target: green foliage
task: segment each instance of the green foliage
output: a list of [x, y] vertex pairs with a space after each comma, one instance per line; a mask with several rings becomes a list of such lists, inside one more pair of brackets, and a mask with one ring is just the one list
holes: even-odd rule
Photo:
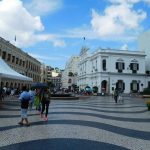
[[72, 87], [74, 91], [76, 91], [80, 88], [75, 84], [72, 84]]
[[55, 87], [53, 83], [52, 82], [48, 82], [47, 81], [48, 87], [53, 88], [51, 87]]
[[93, 92], [96, 93], [98, 92], [98, 87], [96, 86], [93, 87]]
[[142, 94], [145, 95], [143, 94], [147, 95], [150, 95], [150, 88], [146, 88], [144, 89]]

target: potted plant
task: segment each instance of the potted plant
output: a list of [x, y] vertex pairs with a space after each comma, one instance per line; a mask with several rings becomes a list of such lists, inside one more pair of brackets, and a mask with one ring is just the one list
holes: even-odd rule
[[150, 110], [150, 100], [148, 100], [147, 102], [146, 100], [146, 105], [147, 105], [149, 112]]

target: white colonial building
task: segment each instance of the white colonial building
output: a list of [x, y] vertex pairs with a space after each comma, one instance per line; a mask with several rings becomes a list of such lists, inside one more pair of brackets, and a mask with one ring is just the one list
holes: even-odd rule
[[113, 89], [117, 88], [124, 91], [126, 93], [143, 91], [143, 88], [149, 87], [150, 85], [150, 78], [145, 72], [145, 53], [142, 51], [117, 50], [109, 49], [99, 49], [89, 55], [88, 50], [87, 48], [82, 48], [80, 55], [80, 60], [78, 66], [78, 85], [80, 90], [84, 89], [88, 86], [92, 88], [96, 86], [98, 89], [98, 93], [104, 92], [109, 94], [112, 93]]
[[62, 73], [62, 88], [72, 90], [72, 85], [77, 85], [77, 74], [78, 68], [79, 56], [72, 56], [68, 61], [66, 64], [65, 69]]
[[145, 61], [146, 63], [146, 71], [149, 75], [150, 73], [150, 30], [147, 31], [139, 35], [138, 40], [138, 46], [140, 50], [145, 51], [146, 57]]

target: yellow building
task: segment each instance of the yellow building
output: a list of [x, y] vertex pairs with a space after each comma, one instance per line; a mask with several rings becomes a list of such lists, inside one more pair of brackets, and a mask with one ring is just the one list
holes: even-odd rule
[[[41, 63], [37, 60], [25, 52], [15, 46], [8, 41], [0, 37], [0, 57], [14, 70], [21, 74], [31, 78], [33, 79], [33, 82], [40, 82], [41, 78], [40, 80], [41, 69], [40, 71], [41, 65]], [[6, 80], [1, 81], [1, 85], [3, 86], [12, 87], [20, 87], [25, 84], [29, 86], [30, 86], [31, 83], [29, 83], [22, 81], [13, 80], [9, 79], [4, 79]]]

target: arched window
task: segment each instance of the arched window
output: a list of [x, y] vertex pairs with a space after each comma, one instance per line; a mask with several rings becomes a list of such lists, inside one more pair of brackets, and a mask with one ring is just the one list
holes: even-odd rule
[[121, 92], [123, 92], [125, 89], [125, 82], [124, 84], [123, 80], [118, 80], [116, 84], [116, 88]]
[[106, 59], [103, 59], [102, 62], [102, 68], [105, 72], [106, 70]]

